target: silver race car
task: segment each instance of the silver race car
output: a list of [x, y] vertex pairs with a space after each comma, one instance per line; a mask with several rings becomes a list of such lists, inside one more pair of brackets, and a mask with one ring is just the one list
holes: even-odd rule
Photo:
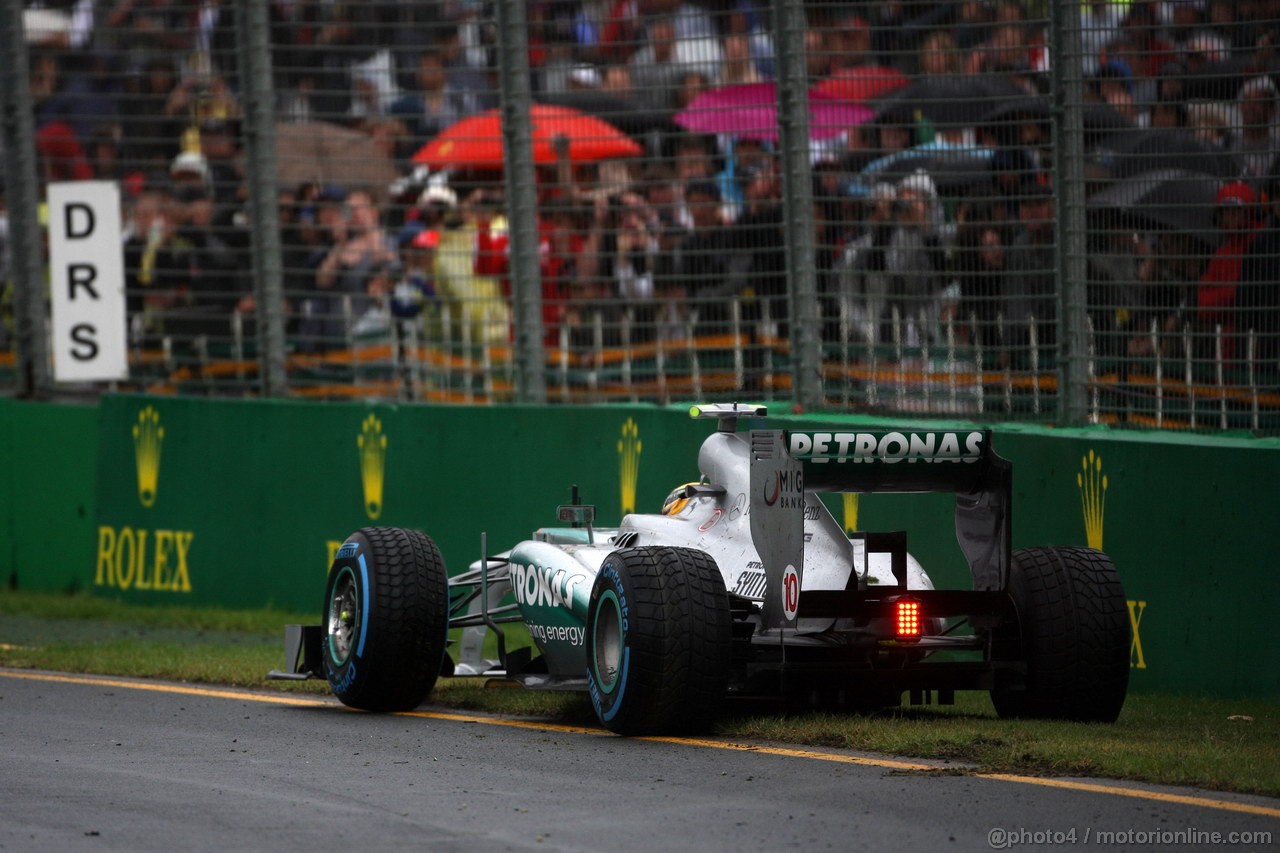
[[[956, 689], [988, 690], [999, 714], [1114, 722], [1126, 698], [1130, 634], [1124, 593], [1112, 561], [1100, 551], [1070, 546], [1011, 550], [1011, 464], [994, 453], [990, 431], [738, 430], [739, 418], [764, 418], [765, 408], [730, 404], [693, 407], [691, 414], [718, 422], [698, 453], [699, 480], [675, 489], [658, 514], [629, 514], [615, 530], [594, 527], [594, 508], [577, 502], [558, 507], [557, 522], [507, 550], [485, 556], [452, 578], [428, 535], [402, 528], [364, 528], [343, 543], [328, 574], [322, 625], [286, 626], [286, 669], [269, 674], [275, 678], [324, 677], [346, 705], [379, 712], [412, 709], [424, 701], [440, 675], [502, 679], [531, 688], [587, 691], [602, 725], [622, 735], [697, 730], [713, 721], [727, 696], [793, 695], [865, 709], [899, 705], [905, 692], [913, 703], [952, 702]], [[909, 554], [903, 532], [859, 532], [848, 536], [819, 497], [825, 492], [954, 492], [956, 538], [973, 580], [969, 590], [936, 589], [923, 567]], [[535, 645], [508, 649], [503, 624], [523, 622]], [[485, 638], [495, 633], [497, 658], [484, 658]]]

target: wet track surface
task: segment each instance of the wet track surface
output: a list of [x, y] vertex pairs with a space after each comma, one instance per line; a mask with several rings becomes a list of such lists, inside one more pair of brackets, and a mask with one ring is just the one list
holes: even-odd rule
[[[924, 769], [912, 761], [861, 763], [853, 753], [727, 749], [676, 740], [629, 740], [593, 731], [524, 722], [508, 726], [449, 714], [375, 715], [348, 711], [330, 699], [81, 677], [59, 678], [0, 669], [0, 850], [11, 851], [620, 850], [989, 850], [992, 842], [1015, 841], [1008, 849], [1097, 847], [1097, 832], [1149, 833], [1123, 849], [1208, 849], [1178, 839], [1206, 840], [1211, 832], [1269, 832], [1280, 840], [1280, 801], [1185, 790], [1146, 787], [1142, 797]], [[1249, 843], [1220, 849], [1276, 849], [1274, 843]]]

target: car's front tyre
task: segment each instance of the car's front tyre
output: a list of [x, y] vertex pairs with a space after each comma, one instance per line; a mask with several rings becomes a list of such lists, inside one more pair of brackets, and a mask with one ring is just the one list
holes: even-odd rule
[[323, 657], [325, 674], [336, 696], [346, 705], [370, 711], [401, 711], [415, 708], [426, 698], [440, 673], [446, 645], [448, 621], [448, 590], [445, 564], [433, 541], [422, 532], [399, 528], [365, 528], [351, 535], [341, 546], [330, 570], [325, 591]]

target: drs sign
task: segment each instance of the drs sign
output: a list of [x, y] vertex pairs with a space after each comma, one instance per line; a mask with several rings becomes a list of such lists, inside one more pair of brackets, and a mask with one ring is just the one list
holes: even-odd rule
[[55, 380], [61, 382], [123, 379], [128, 377], [125, 282], [122, 252], [119, 191], [116, 183], [104, 181], [54, 182], [48, 186], [53, 351]]

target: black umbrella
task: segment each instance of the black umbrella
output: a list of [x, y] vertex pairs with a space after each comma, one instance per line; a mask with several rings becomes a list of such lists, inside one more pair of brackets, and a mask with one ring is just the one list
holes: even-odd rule
[[1094, 149], [1099, 161], [1108, 168], [1115, 178], [1128, 178], [1142, 173], [1163, 169], [1184, 169], [1201, 173], [1221, 179], [1230, 179], [1239, 176], [1239, 165], [1230, 154], [1208, 146], [1189, 131], [1159, 129], [1151, 130], [1121, 131], [1110, 135], [1098, 142]]
[[571, 90], [563, 92], [540, 96], [538, 100], [550, 104], [572, 108], [604, 120], [633, 137], [641, 137], [651, 131], [678, 133], [682, 130], [672, 121], [673, 111], [646, 108], [627, 98], [596, 90]]
[[1215, 101], [1234, 101], [1244, 83], [1252, 77], [1266, 72], [1259, 71], [1254, 65], [1255, 57], [1251, 54], [1208, 64], [1202, 68], [1186, 72], [1181, 79], [1183, 89], [1182, 98], [1188, 101], [1204, 100]]
[[[982, 116], [982, 124], [993, 127], [997, 134], [1008, 138], [1002, 139], [1004, 145], [1016, 145], [1016, 124], [1023, 119], [1048, 123], [1052, 118], [1052, 106], [1048, 97], [1024, 95], [996, 104]], [[1087, 102], [1082, 105], [1083, 121], [1087, 144], [1113, 132], [1137, 128], [1135, 122], [1109, 105], [1096, 102]], [[1008, 132], [1001, 135], [1001, 130], [1008, 128]]]
[[1028, 94], [1023, 88], [1007, 77], [985, 74], [923, 77], [883, 98], [876, 100], [877, 117], [907, 114], [926, 119], [936, 125], [973, 126], [982, 122], [984, 114], [995, 104]]
[[1096, 226], [1106, 230], [1128, 227], [1150, 228], [1175, 231], [1189, 235], [1209, 247], [1216, 247], [1220, 237], [1214, 221], [1214, 211], [1219, 180], [1211, 175], [1176, 168], [1150, 171], [1117, 181], [1088, 199], [1087, 206]]

